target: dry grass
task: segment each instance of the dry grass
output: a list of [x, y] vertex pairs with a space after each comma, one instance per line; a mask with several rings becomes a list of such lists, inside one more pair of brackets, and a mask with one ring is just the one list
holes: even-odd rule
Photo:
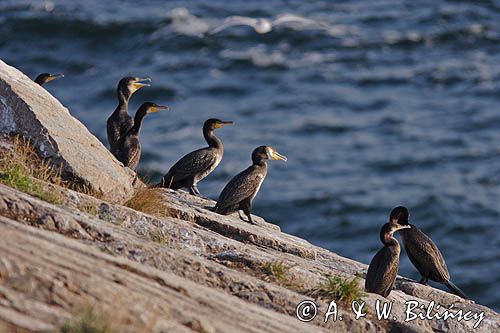
[[360, 278], [356, 276], [351, 279], [340, 277], [342, 276], [327, 276], [325, 281], [321, 282], [317, 287], [311, 290], [309, 294], [315, 298], [320, 297], [325, 298], [329, 300], [334, 300], [346, 305], [351, 304], [353, 300], [359, 300], [366, 295], [363, 290], [359, 285]]
[[53, 203], [61, 203], [63, 199], [62, 195], [56, 191], [45, 189], [45, 183], [49, 183], [76, 191], [99, 199], [102, 198], [102, 194], [94, 191], [80, 181], [72, 179], [63, 180], [61, 169], [54, 166], [46, 160], [39, 157], [35, 149], [29, 140], [19, 136], [12, 136], [7, 139], [13, 146], [12, 151], [3, 149], [0, 149], [0, 183], [4, 184], [37, 197], [43, 200]]
[[86, 204], [81, 204], [77, 207], [80, 211], [92, 216], [98, 216], [98, 209], [94, 204], [88, 203], [84, 203]]
[[169, 235], [164, 232], [161, 226], [157, 226], [155, 230], [150, 232], [150, 236], [152, 240], [160, 244], [165, 245], [169, 244], [171, 240]]
[[49, 202], [54, 203], [62, 203], [62, 196], [56, 191], [49, 191], [45, 189], [44, 182], [49, 182], [56, 185], [62, 185], [61, 171], [53, 167], [47, 162], [40, 159], [31, 145], [29, 141], [18, 137], [14, 137], [13, 144], [14, 149], [12, 153], [4, 152], [0, 158], [0, 182], [4, 184]]
[[98, 310], [93, 306], [87, 305], [75, 312], [74, 316], [69, 320], [66, 321], [61, 327], [60, 331], [64, 333], [112, 333], [116, 332], [112, 327], [109, 320], [105, 314]]
[[173, 215], [172, 209], [168, 207], [164, 206], [162, 198], [157, 189], [142, 189], [135, 194], [134, 197], [125, 203], [125, 206], [144, 213], [152, 215], [159, 218], [172, 217]]

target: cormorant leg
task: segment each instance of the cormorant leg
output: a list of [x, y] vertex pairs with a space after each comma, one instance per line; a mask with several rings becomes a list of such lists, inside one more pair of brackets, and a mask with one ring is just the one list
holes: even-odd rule
[[238, 212], [239, 218], [245, 222], [249, 222], [246, 220], [245, 219], [241, 214], [240, 210], [238, 210]]
[[428, 278], [423, 276], [422, 277], [418, 282], [424, 285], [427, 285], [428, 281]]
[[198, 189], [196, 184], [193, 184], [189, 189], [190, 194], [197, 196], [200, 196], [200, 193]]
[[241, 204], [241, 208], [245, 214], [248, 218], [248, 222], [255, 225], [257, 224], [252, 219], [251, 214], [252, 204], [250, 199], [248, 199]]
[[255, 223], [252, 219], [251, 214], [247, 214], [248, 219], [249, 221], [248, 222], [254, 225], [257, 225], [257, 223]]

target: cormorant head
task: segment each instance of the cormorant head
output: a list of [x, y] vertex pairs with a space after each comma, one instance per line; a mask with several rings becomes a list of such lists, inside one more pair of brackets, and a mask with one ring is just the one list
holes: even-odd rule
[[60, 78], [64, 77], [64, 75], [62, 74], [57, 74], [41, 73], [43, 74], [39, 74], [34, 81], [36, 83], [40, 85], [42, 85], [46, 83], [54, 80]]
[[213, 118], [206, 120], [203, 127], [204, 132], [207, 131], [212, 131], [218, 128], [221, 128], [225, 126], [226, 125], [230, 125], [235, 124], [231, 121], [223, 121], [218, 119], [214, 119]]
[[260, 161], [269, 159], [270, 160], [281, 160], [286, 162], [287, 161], [287, 157], [278, 153], [275, 148], [274, 148], [270, 146], [259, 146], [253, 151], [252, 156], [252, 160], [254, 164], [258, 164]]
[[403, 225], [395, 223], [385, 223], [382, 227], [380, 231], [380, 238], [382, 242], [382, 243], [386, 244], [389, 238], [391, 238], [396, 231], [403, 229], [412, 228], [408, 225]]
[[159, 111], [162, 110], [167, 110], [171, 109], [167, 106], [159, 105], [155, 103], [151, 102], [144, 102], [140, 107], [138, 111], [144, 114], [154, 113]]
[[119, 95], [123, 95], [124, 96], [129, 97], [135, 92], [141, 88], [145, 86], [150, 86], [151, 82], [150, 78], [128, 77], [123, 77], [119, 82], [117, 89]]
[[390, 222], [395, 223], [397, 223], [403, 225], [408, 225], [409, 223], [409, 211], [406, 207], [402, 206], [399, 206], [394, 208], [391, 212], [390, 217]]

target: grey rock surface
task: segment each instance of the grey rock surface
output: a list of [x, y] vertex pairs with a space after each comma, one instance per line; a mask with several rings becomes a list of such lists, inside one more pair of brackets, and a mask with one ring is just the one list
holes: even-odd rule
[[64, 106], [48, 92], [17, 69], [8, 65], [0, 60], [0, 133], [11, 134], [19, 134], [29, 139], [35, 146], [39, 154], [61, 168], [64, 176], [77, 182], [110, 201], [121, 201], [130, 197], [134, 191], [134, 173], [121, 165], [104, 146], [81, 122], [74, 118]]
[[[16, 297], [30, 300], [36, 296], [23, 290], [10, 294], [9, 303], [0, 297], [0, 319], [12, 325], [13, 321], [7, 318], [33, 318], [32, 325], [43, 327], [56, 327], [57, 323], [69, 316], [71, 306], [85, 301], [96, 302], [115, 315], [109, 303], [131, 304], [126, 294], [131, 293], [135, 312], [127, 311], [119, 316], [134, 318], [142, 311], [146, 313], [144, 323], [134, 319], [130, 330], [171, 328], [175, 331], [196, 331], [193, 327], [216, 332], [274, 332], [278, 331], [303, 332], [329, 331], [348, 332], [381, 332], [393, 330], [407, 332], [430, 332], [437, 331], [454, 332], [471, 331], [474, 321], [415, 320], [406, 324], [404, 302], [416, 300], [426, 307], [432, 299], [445, 307], [454, 304], [454, 310], [484, 312], [486, 316], [476, 332], [494, 332], [500, 330], [500, 316], [490, 309], [442, 291], [399, 277], [397, 287], [386, 300], [370, 293], [363, 297], [368, 307], [367, 317], [356, 320], [350, 308], [342, 307], [343, 321], [323, 323], [329, 300], [313, 298], [308, 291], [319, 283], [326, 274], [349, 276], [366, 273], [366, 265], [342, 257], [292, 236], [287, 235], [258, 218], [260, 225], [256, 226], [240, 221], [237, 216], [220, 216], [204, 209], [210, 202], [183, 193], [160, 189], [154, 189], [155, 195], [165, 195], [165, 204], [175, 208], [171, 213], [188, 219], [166, 216], [159, 218], [66, 189], [56, 188], [67, 199], [58, 206], [44, 202], [0, 184], [0, 232], [8, 238], [0, 240], [0, 251], [5, 259], [0, 266], [0, 288], [15, 289], [17, 279], [40, 279], [39, 275], [49, 274], [44, 284], [37, 285], [37, 292], [48, 295], [42, 303], [58, 298], [52, 314], [33, 312], [34, 304], [26, 303], [26, 308], [14, 306]], [[319, 317], [308, 323], [302, 323], [295, 318], [295, 306], [303, 300], [314, 300], [318, 305]], [[265, 263], [280, 261], [289, 267], [285, 281], [276, 281], [263, 274], [260, 268]], [[374, 305], [377, 299], [394, 303], [392, 313], [398, 320], [380, 321], [375, 318]], [[54, 290], [51, 283], [63, 271], [73, 279], [67, 288], [68, 281], [57, 282], [62, 288]], [[147, 301], [138, 296], [145, 291], [130, 283], [138, 276], [149, 291]], [[185, 301], [197, 305], [189, 308], [181, 307], [184, 313], [170, 316], [172, 309]], [[181, 286], [187, 291], [168, 292], [168, 297], [163, 297], [165, 284]], [[210, 289], [210, 300], [214, 297], [224, 306], [208, 301], [203, 294]], [[16, 259], [20, 250], [33, 254], [26, 263], [23, 258], [27, 253]], [[19, 271], [10, 268], [23, 266], [25, 276], [14, 278]], [[147, 308], [157, 302], [162, 304], [156, 312]], [[85, 269], [76, 269], [74, 261], [81, 261]], [[107, 260], [100, 260], [101, 256], [114, 258], [120, 264]], [[78, 295], [73, 294], [74, 285], [79, 286]], [[29, 242], [30, 246], [24, 247], [16, 242]], [[7, 304], [5, 312], [1, 312], [1, 304]], [[289, 252], [289, 248], [302, 249]], [[36, 268], [33, 273], [27, 266]], [[219, 316], [226, 319], [219, 323]], [[113, 283], [119, 283], [116, 290]]]

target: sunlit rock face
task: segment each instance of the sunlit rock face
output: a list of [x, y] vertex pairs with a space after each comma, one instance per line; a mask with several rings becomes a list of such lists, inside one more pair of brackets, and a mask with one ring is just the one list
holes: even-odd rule
[[134, 191], [133, 184], [134, 175], [114, 158], [102, 144], [81, 122], [74, 118], [64, 106], [48, 92], [18, 70], [0, 61], [0, 132], [6, 134], [19, 134], [30, 140], [35, 146], [40, 156], [49, 160], [55, 165], [62, 168], [64, 177], [79, 181], [90, 190], [101, 195], [111, 201], [120, 201], [129, 198]]

